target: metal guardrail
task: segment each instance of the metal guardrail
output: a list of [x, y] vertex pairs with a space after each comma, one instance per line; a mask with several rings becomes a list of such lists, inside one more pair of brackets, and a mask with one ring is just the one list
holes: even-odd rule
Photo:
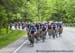
[[64, 26], [75, 26], [75, 23], [64, 23]]

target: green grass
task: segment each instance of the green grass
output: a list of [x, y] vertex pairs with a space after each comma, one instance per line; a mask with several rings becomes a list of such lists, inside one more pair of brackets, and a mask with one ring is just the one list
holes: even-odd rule
[[0, 35], [0, 48], [2, 48], [15, 41], [24, 35], [26, 35], [26, 32], [18, 30], [13, 30], [12, 32], [10, 29], [8, 35], [7, 33], [3, 33], [6, 31], [3, 29], [4, 32]]

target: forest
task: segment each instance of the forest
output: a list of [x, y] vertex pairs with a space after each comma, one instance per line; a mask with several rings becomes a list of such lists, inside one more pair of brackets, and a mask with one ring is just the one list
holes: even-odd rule
[[65, 23], [75, 23], [75, 0], [0, 0], [0, 29], [4, 27], [8, 29], [8, 24], [11, 22], [17, 21], [15, 22], [20, 21], [28, 21], [32, 22], [39, 21], [47, 21], [51, 20], [56, 21], [63, 21]]

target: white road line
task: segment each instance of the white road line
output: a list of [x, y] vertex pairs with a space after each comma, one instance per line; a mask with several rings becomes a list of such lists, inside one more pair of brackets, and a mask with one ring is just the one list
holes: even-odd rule
[[25, 44], [29, 41], [27, 39], [24, 43], [23, 41], [23, 45], [22, 43], [17, 49], [13, 51], [13, 53], [17, 53], [17, 51], [19, 51], [23, 46]]

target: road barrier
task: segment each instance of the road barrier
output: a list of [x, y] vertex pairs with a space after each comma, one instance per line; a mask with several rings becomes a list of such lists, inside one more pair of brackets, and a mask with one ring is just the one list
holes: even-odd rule
[[75, 23], [64, 23], [64, 26], [72, 26], [70, 27], [75, 26]]

